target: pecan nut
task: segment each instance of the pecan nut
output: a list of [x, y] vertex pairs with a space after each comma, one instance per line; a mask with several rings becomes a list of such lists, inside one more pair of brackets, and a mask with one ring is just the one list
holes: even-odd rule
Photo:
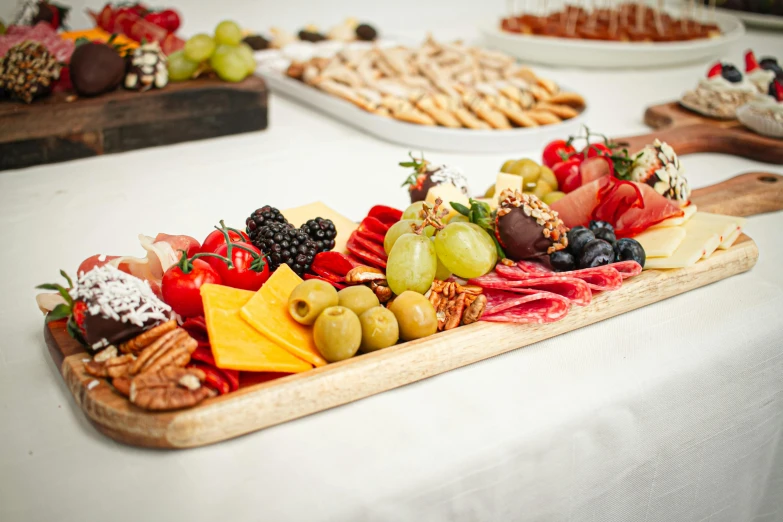
[[380, 303], [387, 303], [391, 299], [393, 294], [390, 288], [385, 281], [373, 281], [369, 283], [369, 287], [373, 290], [379, 300]]
[[345, 279], [347, 284], [352, 284], [367, 283], [373, 281], [386, 281], [386, 276], [382, 271], [376, 268], [367, 266], [358, 266], [353, 268], [346, 274]]
[[129, 398], [132, 403], [144, 409], [162, 411], [192, 407], [209, 397], [214, 396], [215, 392], [209, 388], [201, 385], [206, 376], [202, 371], [195, 369], [190, 369], [168, 366], [157, 372], [138, 375], [131, 381], [129, 391]]
[[482, 315], [487, 305], [487, 299], [485, 295], [481, 294], [476, 296], [472, 303], [464, 311], [462, 318], [462, 324], [465, 325], [471, 324], [478, 321]]
[[470, 324], [478, 320], [486, 306], [486, 298], [482, 293], [482, 288], [475, 286], [463, 286], [455, 282], [435, 280], [427, 294], [428, 298], [435, 309], [439, 331], [449, 330], [463, 324]]
[[154, 373], [170, 365], [184, 367], [190, 360], [190, 355], [198, 346], [197, 341], [188, 335], [184, 329], [178, 328], [159, 337], [156, 341], [141, 352], [130, 369], [130, 373], [134, 375], [141, 373]]
[[130, 340], [120, 344], [119, 348], [120, 352], [137, 354], [153, 343], [162, 336], [171, 331], [177, 329], [177, 324], [176, 320], [170, 320], [154, 327], [146, 331], [134, 338]]
[[87, 362], [84, 366], [85, 371], [90, 375], [104, 378], [109, 377], [113, 378], [128, 374], [136, 356], [130, 354], [118, 355], [116, 347], [110, 346], [96, 354], [91, 361]]

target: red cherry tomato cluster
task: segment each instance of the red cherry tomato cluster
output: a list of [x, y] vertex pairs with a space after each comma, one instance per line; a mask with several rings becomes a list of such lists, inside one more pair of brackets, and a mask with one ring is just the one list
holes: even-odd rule
[[572, 137], [567, 140], [554, 140], [545, 146], [542, 156], [542, 163], [551, 169], [557, 179], [560, 190], [566, 193], [573, 191], [591, 180], [580, 168], [585, 159], [596, 157], [605, 157], [613, 169], [612, 158], [614, 153], [609, 146], [604, 143], [589, 143], [590, 135], [588, 130], [587, 137], [579, 136], [588, 143], [579, 151], [571, 144], [576, 138]]
[[160, 43], [164, 53], [168, 54], [184, 46], [184, 42], [174, 35], [182, 23], [180, 17], [176, 10], [170, 9], [154, 11], [140, 3], [130, 5], [116, 6], [108, 3], [97, 13], [88, 11], [99, 28], [111, 33], [121, 33], [138, 42], [147, 41]]
[[179, 262], [167, 270], [163, 276], [161, 291], [164, 301], [170, 305], [175, 312], [184, 318], [204, 315], [200, 289], [204, 284], [218, 284], [251, 291], [258, 290], [270, 276], [269, 266], [263, 253], [256, 247], [250, 243], [246, 234], [238, 230], [226, 228], [221, 220], [221, 226], [207, 236], [198, 253], [190, 255], [183, 251]]

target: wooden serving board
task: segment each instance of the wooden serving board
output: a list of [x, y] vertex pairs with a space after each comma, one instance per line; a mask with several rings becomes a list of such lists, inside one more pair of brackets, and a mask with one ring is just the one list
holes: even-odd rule
[[[151, 413], [134, 406], [102, 379], [92, 388], [89, 383], [97, 380], [83, 371], [87, 356], [82, 347], [66, 333], [64, 321], [50, 323], [44, 329], [45, 339], [51, 355], [78, 405], [97, 429], [115, 440], [132, 445], [165, 448], [188, 448], [219, 442], [360, 399], [523, 347], [624, 313], [746, 271], [753, 267], [758, 257], [757, 244], [743, 234], [730, 249], [719, 252], [689, 268], [672, 270], [650, 270], [626, 281], [620, 290], [596, 295], [589, 306], [572, 308], [567, 317], [559, 322], [542, 325], [523, 325], [480, 322], [305, 372], [242, 388], [235, 392], [209, 400], [192, 409], [162, 413]], [[764, 173], [750, 173], [712, 187], [694, 191], [693, 199], [701, 210], [718, 212], [737, 195], [736, 183], [747, 185], [750, 193], [760, 194], [770, 186], [783, 187], [783, 177]], [[777, 196], [756, 206], [753, 199], [746, 199], [743, 208], [752, 213], [783, 209], [783, 192], [776, 190]], [[759, 177], [768, 177], [776, 181], [760, 181]]]
[[737, 120], [719, 120], [706, 117], [682, 107], [677, 101], [650, 107], [645, 111], [644, 122], [656, 132], [630, 137], [613, 138], [615, 142], [626, 145], [630, 151], [639, 150], [657, 138], [668, 143], [681, 155], [692, 153], [720, 153], [739, 156], [758, 161], [775, 164], [783, 164], [783, 140], [767, 137], [757, 134], [746, 128]]
[[166, 88], [139, 93], [122, 89], [92, 98], [79, 98], [69, 102], [68, 94], [61, 92], [29, 105], [15, 102], [0, 102], [0, 170], [20, 168], [201, 139], [261, 130], [268, 125], [268, 91], [264, 80], [257, 76], [251, 76], [239, 83], [230, 83], [215, 79], [201, 79], [185, 82], [170, 83]]

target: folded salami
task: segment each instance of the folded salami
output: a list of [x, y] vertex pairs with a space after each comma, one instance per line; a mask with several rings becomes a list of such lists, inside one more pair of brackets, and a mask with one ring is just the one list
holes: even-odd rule
[[559, 295], [548, 292], [520, 293], [495, 290], [486, 290], [488, 304], [481, 321], [543, 324], [557, 321], [566, 316], [570, 307], [569, 300]]

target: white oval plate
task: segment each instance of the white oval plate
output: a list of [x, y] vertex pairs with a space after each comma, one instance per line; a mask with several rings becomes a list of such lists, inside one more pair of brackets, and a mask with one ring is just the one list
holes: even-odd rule
[[705, 61], [714, 58], [720, 58], [731, 44], [738, 40], [745, 32], [743, 24], [737, 17], [721, 13], [716, 13], [716, 21], [723, 34], [715, 38], [682, 42], [645, 43], [594, 41], [541, 36], [512, 34], [501, 30], [498, 22], [488, 23], [480, 28], [488, 46], [504, 51], [517, 57], [524, 61], [559, 66], [572, 66], [590, 68], [647, 68]]
[[750, 26], [771, 29], [783, 30], [783, 16], [756, 13], [733, 10], [727, 9], [717, 8], [718, 13], [734, 16], [742, 20], [745, 25]]
[[[292, 54], [308, 55], [308, 46], [299, 46], [281, 51], [260, 51], [255, 54], [258, 66], [255, 72], [263, 76], [271, 90], [277, 94], [293, 99], [378, 138], [415, 149], [451, 152], [490, 153], [516, 152], [542, 148], [548, 141], [577, 133], [588, 109], [576, 117], [556, 124], [530, 128], [517, 128], [509, 130], [482, 130], [460, 129], [412, 124], [369, 113], [342, 99], [319, 90], [300, 81], [289, 78], [284, 72]], [[560, 85], [563, 92], [572, 90]]]

